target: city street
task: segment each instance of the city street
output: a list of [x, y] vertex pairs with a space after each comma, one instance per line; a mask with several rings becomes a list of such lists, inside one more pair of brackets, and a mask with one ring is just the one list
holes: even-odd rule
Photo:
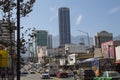
[[[0, 80], [112, 80], [110, 79], [120, 80], [120, 30], [119, 32], [120, 26], [120, 0], [62, 0], [0, 0]], [[47, 77], [49, 79], [43, 79]]]
[[[34, 74], [29, 74], [23, 75], [21, 76], [21, 80], [45, 80], [47, 79], [42, 79], [40, 78], [40, 74], [38, 73]], [[62, 78], [52, 77], [49, 79], [46, 80], [74, 80], [74, 78], [73, 77], [67, 78]]]

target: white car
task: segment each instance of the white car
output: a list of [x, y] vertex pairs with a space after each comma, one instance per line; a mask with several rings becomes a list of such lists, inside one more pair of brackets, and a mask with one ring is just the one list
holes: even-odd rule
[[50, 79], [50, 77], [49, 72], [42, 72], [41, 74], [41, 78], [44, 79]]

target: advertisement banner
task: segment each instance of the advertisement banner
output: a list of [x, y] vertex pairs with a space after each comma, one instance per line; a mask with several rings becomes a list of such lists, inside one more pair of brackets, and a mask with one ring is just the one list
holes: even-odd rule
[[4, 68], [7, 67], [8, 67], [8, 62], [9, 58], [8, 60], [8, 54], [7, 50], [0, 50], [0, 67]]

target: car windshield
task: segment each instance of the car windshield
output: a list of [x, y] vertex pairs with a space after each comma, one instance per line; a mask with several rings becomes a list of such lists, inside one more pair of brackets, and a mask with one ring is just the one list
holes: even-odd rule
[[108, 74], [110, 78], [111, 77], [116, 76], [120, 76], [120, 74], [117, 72], [113, 72], [115, 73], [110, 73]]
[[41, 74], [48, 74], [48, 72], [44, 72]]

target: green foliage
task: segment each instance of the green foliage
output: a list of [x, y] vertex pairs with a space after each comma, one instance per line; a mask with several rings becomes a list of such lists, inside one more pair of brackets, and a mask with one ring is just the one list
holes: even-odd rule
[[[13, 23], [14, 25], [16, 21], [17, 7], [17, 1], [15, 0], [0, 0], [0, 11], [2, 15], [3, 21], [3, 22], [8, 23], [8, 27], [7, 25], [6, 29], [9, 30], [10, 35], [11, 33], [10, 37], [12, 38], [12, 34], [16, 29], [17, 27], [12, 25]], [[31, 11], [32, 13], [33, 7], [33, 6], [36, 0], [20, 0], [20, 16], [23, 17], [27, 16]], [[21, 41], [21, 48], [22, 52], [24, 52], [26, 51], [22, 49], [27, 49], [25, 47], [25, 43], [26, 39], [25, 41], [24, 36], [22, 36], [20, 43]], [[13, 39], [10, 39], [10, 41], [9, 45], [4, 44], [7, 46], [11, 45], [10, 46], [12, 47], [14, 43], [15, 46], [16, 43], [11, 40]], [[2, 32], [2, 29], [0, 29], [1, 33]], [[0, 34], [0, 35], [1, 36], [3, 34]], [[3, 43], [5, 42], [0, 42]]]
[[[13, 11], [15, 11], [15, 9], [17, 9], [16, 7], [17, 7], [17, 3], [16, 3], [16, 0], [0, 0], [0, 8], [4, 14], [5, 14], [2, 16], [7, 17], [9, 15], [11, 18], [14, 12]], [[22, 17], [24, 17], [28, 14], [33, 10], [33, 4], [35, 3], [36, 0], [27, 0], [27, 1], [25, 0], [25, 1], [23, 0], [20, 1], [20, 12]], [[11, 14], [10, 12], [12, 12]], [[26, 1], [26, 2], [25, 1]], [[10, 13], [10, 14], [9, 13]]]

